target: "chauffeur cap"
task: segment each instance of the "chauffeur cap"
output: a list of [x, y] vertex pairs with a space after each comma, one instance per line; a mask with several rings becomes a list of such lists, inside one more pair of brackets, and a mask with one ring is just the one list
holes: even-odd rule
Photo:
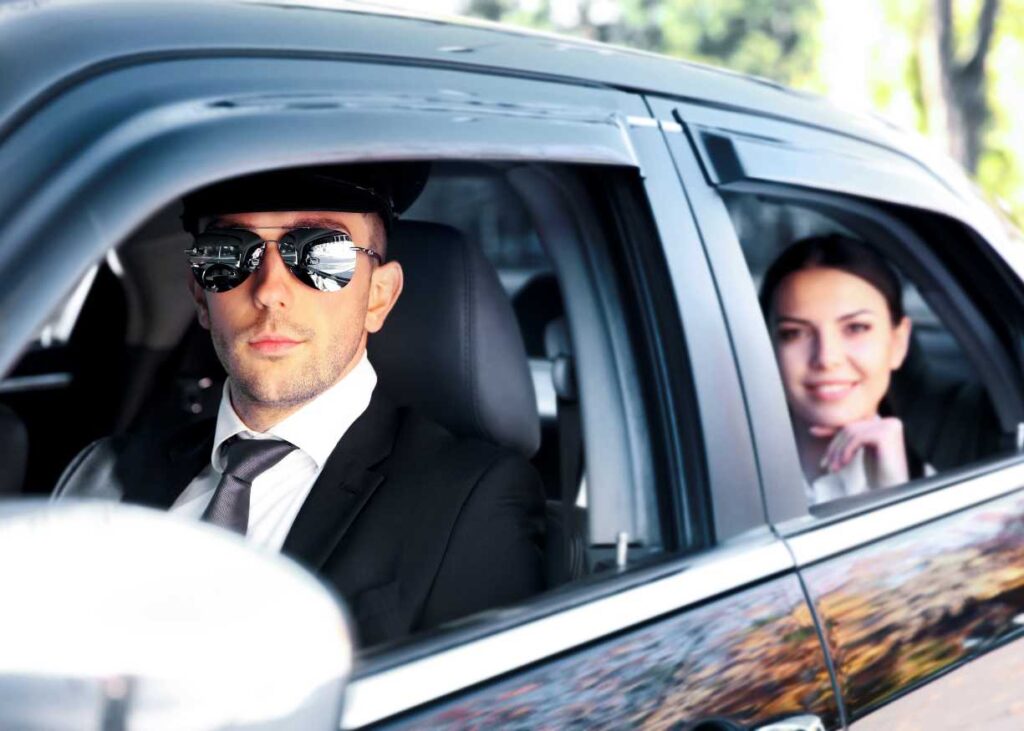
[[429, 162], [397, 162], [365, 164], [322, 166], [264, 172], [219, 182], [188, 194], [185, 198], [182, 218], [185, 230], [194, 235], [198, 232], [199, 218], [232, 213], [315, 210], [378, 213], [389, 231], [394, 220], [412, 204], [425, 186], [429, 171]]

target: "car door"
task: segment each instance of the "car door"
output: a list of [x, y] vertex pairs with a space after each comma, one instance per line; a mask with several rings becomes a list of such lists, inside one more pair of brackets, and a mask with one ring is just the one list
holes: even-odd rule
[[[1019, 455], [1020, 363], [1017, 340], [1022, 317], [1018, 258], [993, 218], [960, 185], [960, 180], [879, 139], [861, 140], [783, 121], [785, 110], [769, 119], [659, 100], [652, 104], [656, 114], [676, 120], [680, 127], [666, 138], [691, 195], [704, 204], [699, 218], [728, 315], [753, 421], [766, 498], [773, 523], [787, 539], [822, 626], [842, 696], [845, 718], [856, 728], [1015, 728], [1024, 722], [1016, 688], [1024, 657], [1024, 575], [1020, 570], [1024, 547], [1024, 465]], [[803, 217], [790, 217], [788, 236], [816, 217], [843, 226], [880, 245], [916, 287], [922, 306], [916, 342], [932, 369], [974, 374], [971, 393], [930, 412], [926, 422], [914, 419], [940, 398], [921, 389], [903, 417], [911, 441], [916, 429], [950, 433], [928, 457], [935, 469], [909, 484], [807, 509], [782, 386], [752, 282], [763, 270], [757, 237], [739, 235], [744, 208], [777, 214], [802, 210]], [[963, 449], [983, 423], [988, 432], [985, 449]], [[762, 242], [773, 237], [767, 228], [758, 232]]]
[[[587, 549], [598, 568], [589, 576], [531, 600], [392, 647], [374, 648], [360, 656], [345, 701], [343, 726], [490, 727], [494, 725], [765, 727], [777, 720], [797, 718], [798, 728], [839, 727], [839, 710], [818, 628], [788, 548], [767, 526], [742, 386], [705, 249], [662, 138], [662, 129], [639, 96], [561, 79], [527, 79], [483, 69], [356, 61], [297, 53], [281, 48], [279, 23], [320, 23], [323, 17], [265, 8], [233, 11], [251, 35], [266, 22], [274, 48], [207, 48], [96, 62], [73, 78], [57, 78], [42, 104], [9, 111], [0, 150], [0, 172], [19, 183], [0, 190], [0, 212], [7, 222], [0, 247], [0, 310], [9, 314], [0, 347], [0, 370], [8, 371], [45, 317], [88, 269], [150, 217], [189, 190], [220, 179], [273, 167], [402, 158], [500, 162], [548, 244], [561, 276], [578, 367], [587, 492]], [[33, 255], [34, 241], [48, 244], [47, 261]]]
[[[757, 475], [751, 470], [743, 410], [720, 311], [708, 305], [714, 298], [692, 216], [675, 202], [683, 191], [664, 151], [660, 128], [653, 118], [638, 116], [627, 119], [631, 142], [644, 171], [643, 196], [635, 205], [653, 211], [658, 228], [636, 236], [638, 242], [655, 235], [663, 241], [659, 253], [674, 290], [684, 335], [672, 345], [688, 354], [695, 402], [676, 426], [704, 429], [705, 448], [714, 520], [712, 546], [637, 572], [613, 594], [603, 593], [598, 584], [540, 620], [367, 675], [350, 689], [344, 726], [354, 728], [373, 721], [404, 728], [579, 727], [593, 728], [691, 726], [714, 729], [767, 728], [773, 721], [792, 720], [796, 728], [837, 728], [840, 722], [817, 628], [782, 542], [764, 530], [756, 497]], [[396, 717], [382, 715], [382, 709], [405, 710], [399, 689], [417, 688], [425, 704]], [[591, 529], [599, 528], [600, 513], [591, 517]]]

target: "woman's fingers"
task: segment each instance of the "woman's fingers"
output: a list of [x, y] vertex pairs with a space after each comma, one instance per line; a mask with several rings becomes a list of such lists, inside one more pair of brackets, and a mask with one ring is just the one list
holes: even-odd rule
[[855, 456], [858, 450], [866, 446], [877, 446], [880, 434], [885, 431], [881, 424], [881, 420], [873, 418], [859, 421], [852, 422], [837, 430], [827, 448], [822, 461], [822, 467], [832, 472], [838, 471], [850, 463]]
[[867, 446], [872, 447], [877, 447], [879, 434], [876, 430], [869, 428], [856, 428], [851, 431], [849, 438], [845, 442], [839, 456], [839, 460], [842, 466], [848, 464], [855, 456], [857, 451]]
[[839, 459], [843, 449], [850, 436], [848, 428], [844, 427], [836, 432], [828, 446], [822, 460], [822, 467], [831, 472], [837, 471], [841, 466]]
[[[835, 432], [822, 458], [821, 467], [831, 472], [835, 472], [847, 466], [861, 449], [867, 449], [871, 451], [876, 463], [882, 484], [897, 484], [908, 479], [902, 424], [898, 419], [891, 417], [885, 418], [873, 418], [850, 423]], [[823, 433], [828, 427], [821, 427]]]

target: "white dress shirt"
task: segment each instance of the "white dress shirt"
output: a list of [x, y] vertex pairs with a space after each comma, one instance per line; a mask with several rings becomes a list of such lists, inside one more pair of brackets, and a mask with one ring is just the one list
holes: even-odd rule
[[867, 466], [865, 462], [865, 449], [858, 449], [849, 463], [836, 472], [823, 474], [805, 486], [808, 500], [811, 505], [818, 504], [845, 497], [864, 493], [872, 489], [867, 473]]
[[[866, 448], [857, 450], [850, 462], [835, 473], [828, 473], [820, 476], [809, 483], [805, 483], [805, 490], [809, 504], [814, 505], [850, 496], [857, 495], [876, 489], [896, 486], [884, 484], [874, 484], [868, 474]], [[923, 477], [929, 477], [936, 474], [936, 469], [926, 462], [923, 466]]]
[[366, 409], [377, 381], [376, 374], [365, 353], [360, 361], [344, 378], [266, 432], [253, 432], [240, 420], [232, 405], [226, 381], [218, 413], [211, 461], [188, 486], [171, 507], [171, 512], [187, 517], [200, 518], [211, 500], [225, 467], [219, 448], [228, 439], [236, 435], [244, 439], [283, 439], [297, 448], [254, 480], [251, 489], [247, 539], [264, 548], [275, 551], [280, 549], [299, 511], [329, 456], [348, 429]]

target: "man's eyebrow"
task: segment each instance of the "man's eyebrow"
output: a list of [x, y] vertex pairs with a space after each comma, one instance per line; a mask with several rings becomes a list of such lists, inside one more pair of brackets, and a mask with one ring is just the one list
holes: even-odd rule
[[300, 228], [300, 227], [311, 228], [318, 228], [348, 230], [348, 227], [337, 221], [322, 217], [317, 217], [303, 217], [296, 220], [290, 224], [291, 227]]
[[[320, 228], [340, 230], [348, 231], [348, 226], [326, 217], [311, 216], [301, 217], [291, 222], [283, 228]], [[230, 228], [235, 227], [248, 228], [231, 219], [230, 217], [219, 217], [211, 220], [206, 228]], [[270, 228], [280, 228], [275, 226]]]

